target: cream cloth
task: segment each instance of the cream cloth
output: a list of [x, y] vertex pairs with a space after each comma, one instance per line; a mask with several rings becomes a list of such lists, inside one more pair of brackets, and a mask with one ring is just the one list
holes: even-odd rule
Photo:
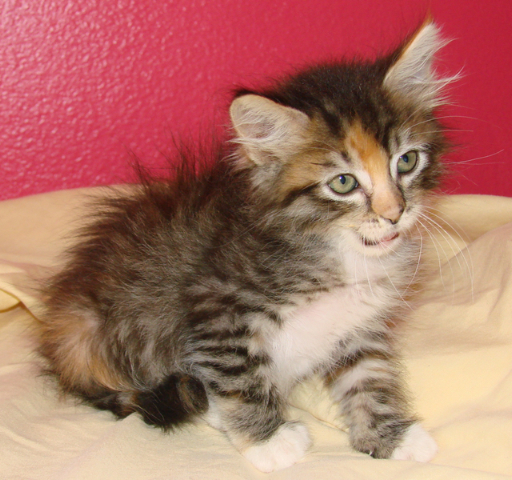
[[303, 419], [314, 437], [314, 445], [302, 461], [286, 470], [266, 475], [258, 472], [237, 453], [222, 434], [201, 423], [167, 435], [148, 427], [135, 415], [116, 422], [110, 414], [77, 404], [72, 399], [59, 399], [51, 381], [39, 375], [31, 329], [37, 317], [37, 302], [33, 279], [41, 277], [54, 267], [71, 231], [80, 224], [84, 201], [102, 189], [54, 192], [53, 193], [1, 202], [0, 210], [0, 479], [90, 480], [189, 479], [304, 479], [383, 480], [436, 479], [457, 480], [512, 478], [512, 222], [512, 199], [486, 196], [452, 196], [440, 200], [438, 225], [431, 228], [435, 246], [424, 246], [434, 271], [403, 329], [404, 364], [416, 409], [439, 444], [439, 453], [430, 464], [373, 459], [351, 450], [334, 407], [319, 382], [313, 379], [297, 388], [291, 399], [291, 417]]

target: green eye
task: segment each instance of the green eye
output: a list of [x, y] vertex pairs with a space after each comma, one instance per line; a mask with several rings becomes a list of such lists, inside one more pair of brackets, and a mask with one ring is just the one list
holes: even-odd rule
[[358, 182], [352, 175], [340, 175], [334, 178], [328, 185], [335, 193], [340, 194], [346, 194], [358, 187]]
[[398, 161], [397, 166], [398, 173], [407, 173], [413, 170], [417, 163], [418, 159], [418, 151], [409, 151], [399, 157]]

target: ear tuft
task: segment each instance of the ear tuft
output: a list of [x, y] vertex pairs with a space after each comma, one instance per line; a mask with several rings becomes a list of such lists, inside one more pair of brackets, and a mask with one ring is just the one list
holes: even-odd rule
[[399, 49], [398, 57], [388, 70], [384, 80], [384, 87], [393, 93], [410, 98], [417, 103], [431, 110], [445, 102], [441, 92], [447, 84], [457, 79], [457, 76], [446, 78], [438, 78], [433, 68], [433, 61], [438, 50], [446, 44], [441, 37], [439, 28], [429, 20], [418, 30], [406, 44]]
[[284, 159], [297, 151], [304, 144], [309, 123], [309, 119], [306, 114], [296, 109], [278, 104], [264, 97], [252, 94], [248, 94], [237, 98], [232, 102], [230, 109], [231, 120], [237, 136], [233, 141], [244, 146], [246, 152], [251, 160], [258, 164], [264, 163], [270, 157]]

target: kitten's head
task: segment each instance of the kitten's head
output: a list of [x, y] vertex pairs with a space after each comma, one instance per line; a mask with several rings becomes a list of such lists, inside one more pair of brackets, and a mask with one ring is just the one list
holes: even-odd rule
[[274, 88], [262, 91], [240, 91], [231, 106], [230, 112], [239, 147], [238, 166], [251, 171], [251, 181], [262, 204], [277, 211], [293, 225], [341, 236], [355, 248], [367, 255], [380, 255], [390, 250], [411, 232], [423, 211], [428, 192], [437, 186], [442, 169], [438, 160], [445, 144], [442, 128], [434, 116], [434, 111], [442, 102], [440, 91], [446, 80], [437, 78], [432, 67], [433, 58], [441, 43], [435, 24], [426, 23], [404, 44], [389, 56], [373, 62], [334, 63], [315, 67], [295, 75]]

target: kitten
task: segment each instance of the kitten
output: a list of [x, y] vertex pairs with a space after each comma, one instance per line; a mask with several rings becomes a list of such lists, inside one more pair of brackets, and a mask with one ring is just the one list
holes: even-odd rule
[[286, 418], [286, 398], [294, 385], [315, 373], [323, 376], [348, 426], [352, 447], [375, 457], [429, 461], [437, 449], [434, 440], [421, 428], [406, 399], [391, 329], [392, 321], [400, 316], [420, 261], [421, 237], [419, 226], [442, 170], [439, 159], [446, 145], [442, 129], [434, 115], [445, 80], [435, 77], [431, 61], [441, 44], [437, 27], [428, 21], [397, 51], [374, 62], [332, 63], [310, 68], [264, 91], [239, 90], [229, 109], [235, 133], [230, 153], [197, 174], [194, 159], [185, 159], [179, 173], [169, 181], [146, 181], [133, 193], [104, 199], [102, 208], [70, 251], [67, 266], [49, 281], [41, 326], [41, 351], [65, 392], [73, 393], [98, 408], [112, 410], [120, 419], [136, 411], [147, 423], [167, 430], [200, 416], [227, 435], [236, 448], [261, 471], [268, 472], [292, 465], [303, 456], [311, 443], [306, 426]]

